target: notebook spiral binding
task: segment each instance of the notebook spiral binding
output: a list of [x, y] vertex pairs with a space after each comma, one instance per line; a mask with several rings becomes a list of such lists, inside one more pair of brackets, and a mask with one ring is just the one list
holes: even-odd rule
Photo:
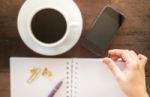
[[66, 69], [66, 97], [71, 97], [71, 74], [70, 76], [71, 72], [70, 69], [71, 71], [71, 63], [69, 62], [65, 63], [67, 64]]
[[70, 64], [70, 62], [67, 62], [66, 71], [67, 71], [66, 74], [66, 80], [67, 78], [66, 83], [66, 95], [67, 93], [66, 97], [76, 97], [77, 93], [77, 81], [78, 77], [77, 79], [78, 69], [78, 63], [76, 62], [73, 63], [73, 60]]
[[77, 78], [78, 72], [78, 62], [75, 62], [73, 66], [73, 84], [72, 82], [73, 88], [72, 86], [73, 94], [72, 93], [73, 97], [76, 97], [77, 95], [77, 91], [78, 93], [77, 88], [77, 83], [78, 85], [77, 81], [78, 77]]

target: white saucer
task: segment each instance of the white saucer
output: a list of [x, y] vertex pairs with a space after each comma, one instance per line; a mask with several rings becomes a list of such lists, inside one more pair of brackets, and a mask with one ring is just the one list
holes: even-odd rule
[[[78, 7], [73, 0], [26, 0], [21, 9], [20, 10], [18, 17], [18, 30], [21, 37], [23, 41], [29, 48], [38, 53], [44, 55], [50, 55], [50, 56], [54, 55], [58, 55], [66, 52], [69, 50], [76, 44], [79, 39], [81, 35], [83, 26], [83, 22], [82, 18], [81, 13]], [[54, 9], [62, 13], [64, 16], [66, 20], [67, 24], [67, 28], [66, 33], [62, 39], [55, 43], [53, 43], [47, 44], [49, 43], [44, 43], [35, 38], [31, 30], [31, 22], [34, 15], [38, 12], [43, 9], [48, 9], [46, 8]]]

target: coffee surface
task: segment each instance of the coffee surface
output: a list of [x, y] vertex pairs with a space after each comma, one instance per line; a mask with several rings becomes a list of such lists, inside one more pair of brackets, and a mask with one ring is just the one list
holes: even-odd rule
[[56, 10], [52, 9], [44, 9], [40, 11], [35, 14], [31, 22], [31, 29], [34, 36], [40, 41], [46, 43], [54, 43], [60, 40], [65, 35], [67, 27], [67, 25], [66, 21], [64, 17], [61, 13]]

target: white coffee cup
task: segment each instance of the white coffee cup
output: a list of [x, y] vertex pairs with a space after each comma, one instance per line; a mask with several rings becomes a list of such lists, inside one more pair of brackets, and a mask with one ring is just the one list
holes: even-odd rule
[[[18, 28], [19, 34], [24, 43], [31, 49], [36, 52], [43, 55], [58, 55], [66, 52], [72, 48], [77, 42], [79, 39], [81, 35], [83, 26], [83, 22], [82, 18], [81, 13], [78, 7], [73, 0], [27, 0], [20, 9], [18, 17]], [[50, 37], [51, 37], [51, 40], [41, 40], [45, 38], [39, 38], [37, 37], [42, 37], [43, 33], [46, 33], [45, 35], [47, 39]], [[53, 34], [55, 34], [55, 33], [59, 35], [60, 33], [63, 33], [58, 37], [56, 38], [59, 38], [55, 40], [53, 39], [52, 38], [58, 36]], [[48, 36], [49, 35], [47, 32], [54, 32]], [[58, 23], [58, 30], [56, 27]], [[63, 32], [62, 32], [59, 29], [62, 29]], [[59, 22], [59, 18], [60, 20], [62, 22]], [[60, 32], [59, 34], [57, 32], [57, 31]], [[39, 33], [38, 34], [38, 35], [35, 34]]]

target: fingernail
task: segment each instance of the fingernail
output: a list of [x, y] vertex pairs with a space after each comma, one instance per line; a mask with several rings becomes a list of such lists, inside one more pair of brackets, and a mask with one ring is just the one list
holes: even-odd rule
[[105, 58], [103, 61], [104, 63], [108, 65], [110, 62], [108, 58]]

